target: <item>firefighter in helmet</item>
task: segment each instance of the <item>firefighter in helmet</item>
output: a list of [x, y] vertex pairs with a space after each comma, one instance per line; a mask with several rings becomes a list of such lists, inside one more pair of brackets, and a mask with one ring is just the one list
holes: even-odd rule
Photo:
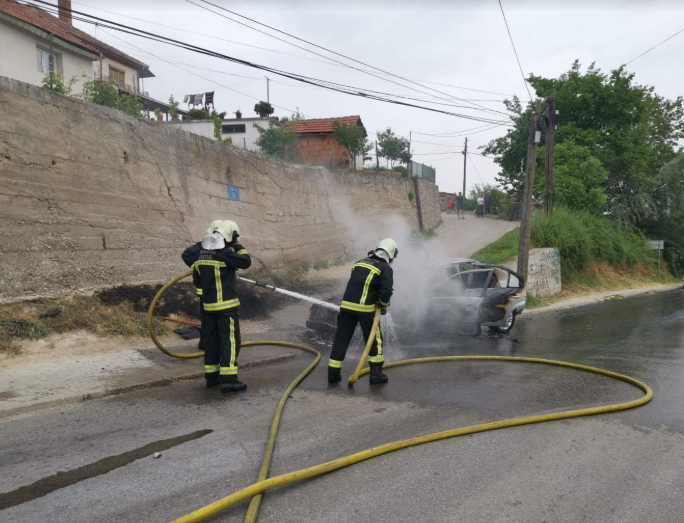
[[[200, 287], [199, 275], [195, 270], [193, 273], [193, 282], [195, 286], [197, 296], [199, 297], [200, 305], [200, 338], [198, 346], [198, 350], [204, 350], [204, 337], [202, 327], [205, 323], [203, 301], [202, 296], [203, 292], [201, 286]], [[202, 248], [200, 241], [187, 248], [181, 256], [184, 263], [189, 267], [191, 267]], [[214, 220], [205, 233], [209, 235], [214, 233], [219, 225], [222, 223], [222, 220]]]
[[[383, 239], [376, 249], [368, 253], [368, 257], [355, 263], [343, 297], [337, 322], [337, 330], [328, 365], [328, 383], [335, 383], [341, 381], [341, 368], [350, 342], [352, 338], [357, 324], [359, 323], [366, 343], [371, 331], [377, 306], [381, 308], [382, 314], [386, 313], [393, 291], [393, 271], [390, 265], [398, 254], [397, 243], [391, 239]], [[370, 384], [388, 383], [388, 377], [381, 372], [384, 361], [384, 351], [382, 334], [379, 325], [373, 343], [369, 352]]]
[[205, 377], [207, 388], [220, 384], [220, 392], [231, 392], [245, 390], [247, 385], [238, 380], [238, 369], [237, 358], [239, 354], [241, 342], [239, 322], [239, 302], [236, 289], [236, 270], [250, 268], [251, 259], [246, 249], [237, 242], [240, 234], [237, 224], [230, 220], [226, 220], [215, 226], [215, 231], [206, 235], [202, 241], [199, 250], [192, 246], [184, 252], [183, 259], [193, 267], [193, 279], [201, 290], [204, 313], [202, 331], [204, 342]]

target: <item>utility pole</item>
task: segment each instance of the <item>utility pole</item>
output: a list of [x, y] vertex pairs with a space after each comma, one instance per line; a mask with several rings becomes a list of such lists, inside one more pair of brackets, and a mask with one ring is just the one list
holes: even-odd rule
[[554, 183], [553, 177], [554, 161], [555, 131], [556, 120], [555, 101], [555, 97], [551, 96], [546, 98], [546, 121], [547, 127], [545, 139], [545, 200], [544, 204], [545, 212], [550, 215], [553, 211]]
[[539, 99], [536, 104], [536, 110], [531, 119], [528, 134], [528, 143], [524, 184], [524, 195], [520, 231], [520, 238], [518, 254], [517, 273], [523, 277], [525, 285], [527, 284], [529, 252], [531, 211], [536, 159], [536, 147], [540, 140], [541, 134], [538, 130], [541, 106], [541, 102]]
[[271, 104], [270, 103], [270, 80], [269, 78], [265, 76], [265, 77], [267, 81], [267, 103]]
[[[412, 176], [412, 159], [410, 159], [407, 166], [408, 174], [409, 178], [413, 177]], [[412, 131], [410, 131], [409, 136], [408, 152], [409, 158], [410, 158], [411, 158], [411, 149]]]
[[378, 151], [377, 140], [375, 140], [375, 144], [376, 160], [376, 169], [379, 173], [380, 168], [379, 167], [379, 158]]
[[463, 152], [462, 153], [464, 156], [464, 160], [463, 181], [463, 196], [465, 202], [466, 196], [466, 179], [467, 159], [468, 143], [468, 139], [466, 136], [465, 141], [465, 147]]

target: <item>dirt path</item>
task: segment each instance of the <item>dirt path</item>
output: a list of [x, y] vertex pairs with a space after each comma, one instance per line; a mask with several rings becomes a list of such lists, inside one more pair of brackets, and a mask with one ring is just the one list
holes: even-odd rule
[[469, 257], [474, 253], [502, 236], [507, 232], [517, 227], [520, 223], [487, 218], [477, 218], [472, 214], [466, 214], [466, 218], [459, 220], [456, 214], [450, 214], [442, 213], [443, 224], [436, 231], [438, 236], [426, 242], [426, 246], [434, 255], [448, 257]]

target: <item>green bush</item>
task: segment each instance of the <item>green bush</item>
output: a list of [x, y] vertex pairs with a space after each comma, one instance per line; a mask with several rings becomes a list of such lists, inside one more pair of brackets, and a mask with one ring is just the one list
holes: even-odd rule
[[550, 216], [542, 212], [534, 212], [531, 223], [531, 242], [534, 247], [554, 247], [559, 249], [561, 256], [563, 273], [582, 270], [592, 261], [603, 261], [615, 266], [632, 266], [639, 263], [651, 264], [654, 260], [653, 254], [647, 247], [645, 239], [639, 236], [622, 232], [606, 217], [594, 215], [586, 211], [573, 211], [559, 206]]
[[[639, 236], [622, 232], [608, 218], [592, 214], [586, 211], [574, 211], [558, 206], [550, 216], [540, 211], [533, 212], [531, 224], [531, 246], [538, 248], [558, 248], [561, 256], [561, 265], [564, 278], [587, 267], [591, 261], [602, 261], [616, 267], [632, 266], [641, 263], [652, 265], [655, 260], [653, 253], [647, 247], [645, 239]], [[516, 229], [472, 255], [473, 258], [486, 263], [500, 263], [511, 260], [517, 255], [520, 231]]]
[[329, 267], [329, 262], [326, 260], [320, 260], [315, 262], [313, 268], [316, 270], [328, 269]]
[[464, 210], [467, 211], [475, 211], [476, 207], [476, 200], [469, 199], [465, 199], [464, 204]]

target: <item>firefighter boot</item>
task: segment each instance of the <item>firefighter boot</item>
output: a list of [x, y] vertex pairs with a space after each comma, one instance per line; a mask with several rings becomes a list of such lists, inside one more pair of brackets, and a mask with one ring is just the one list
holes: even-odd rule
[[206, 388], [208, 389], [213, 387], [219, 385], [220, 383], [218, 376], [213, 377], [215, 376], [208, 377], [205, 375]]
[[220, 391], [223, 393], [243, 391], [246, 390], [247, 386], [245, 383], [238, 381], [237, 376], [233, 375], [229, 376], [227, 381], [223, 381], [220, 386]]
[[370, 375], [369, 380], [371, 385], [379, 384], [383, 384], [388, 382], [388, 377], [382, 373], [382, 363], [377, 364], [370, 364]]
[[333, 384], [341, 381], [341, 369], [338, 368], [328, 367], [328, 382], [329, 384]]

